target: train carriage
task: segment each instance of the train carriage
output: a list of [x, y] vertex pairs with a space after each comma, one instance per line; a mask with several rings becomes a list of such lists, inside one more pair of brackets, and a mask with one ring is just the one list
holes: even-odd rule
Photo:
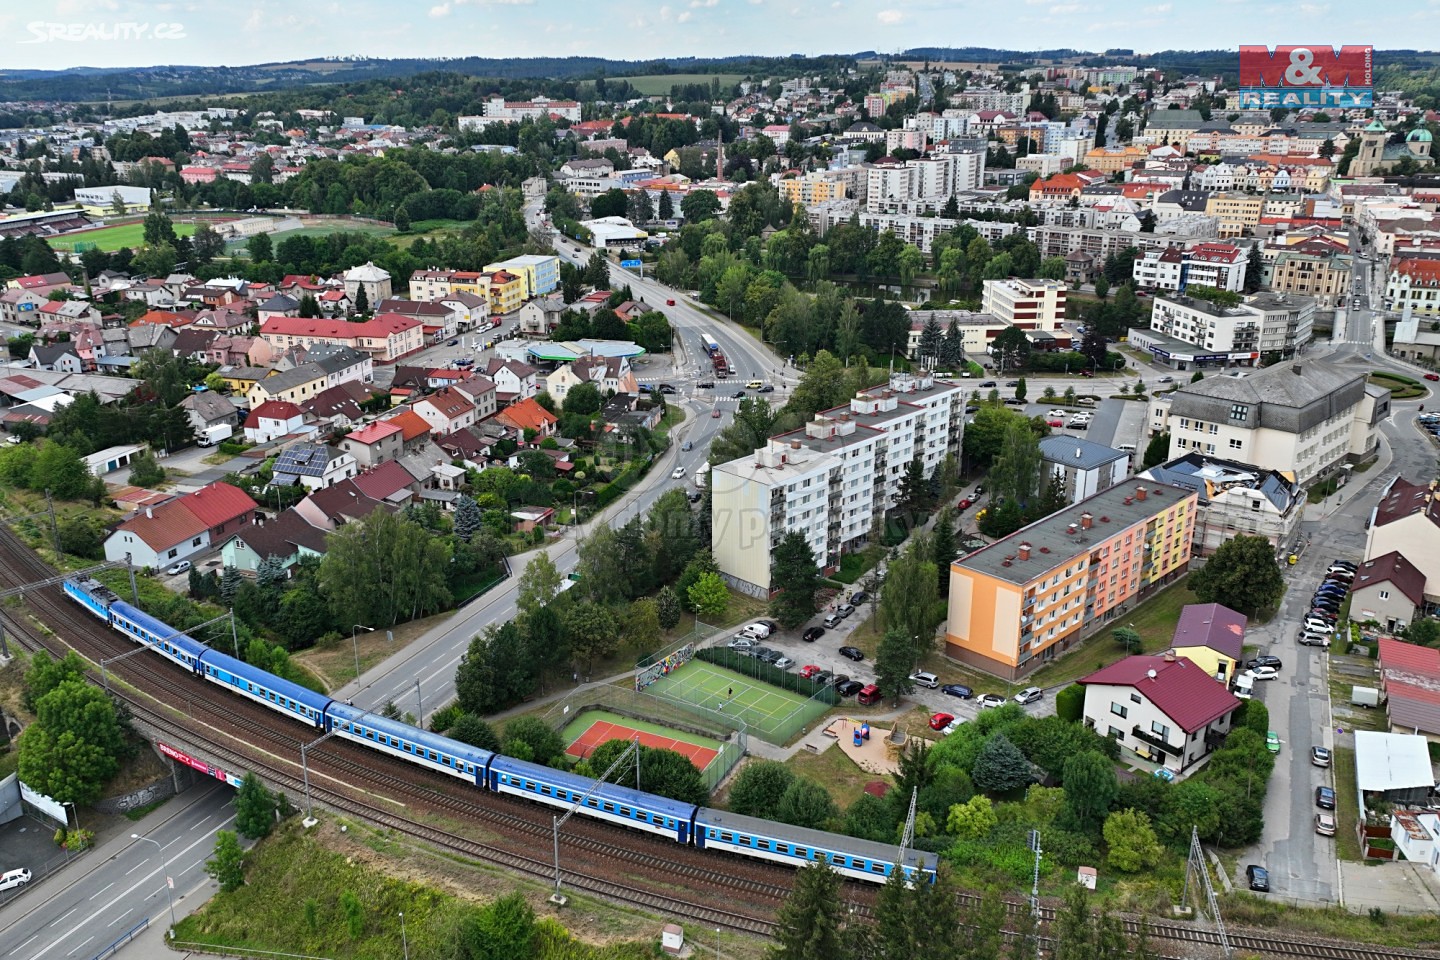
[[226, 687], [263, 705], [296, 718], [319, 730], [323, 729], [326, 707], [332, 702], [330, 698], [212, 649], [207, 649], [201, 661], [203, 676], [210, 681]]
[[110, 604], [110, 624], [138, 642], [151, 646], [164, 656], [193, 673], [198, 673], [202, 656], [208, 649], [205, 645], [183, 633], [179, 633], [165, 623], [126, 602], [117, 601]]
[[485, 786], [488, 766], [495, 755], [491, 752], [378, 715], [339, 701], [332, 701], [326, 711], [326, 730], [376, 750], [461, 779], [481, 788]]
[[119, 601], [118, 596], [98, 581], [90, 578], [66, 580], [63, 587], [64, 592], [100, 619], [110, 623], [110, 605]]
[[617, 823], [629, 828], [657, 834], [684, 844], [690, 843], [695, 806], [628, 788], [609, 784], [597, 784], [594, 780], [524, 761], [497, 755], [490, 765], [490, 790], [523, 797], [555, 807], [568, 809], [594, 788], [594, 792], [577, 811], [585, 816]]
[[[703, 849], [724, 851], [743, 856], [799, 867], [809, 862], [824, 860], [842, 876], [874, 883], [884, 883], [894, 870], [899, 852], [898, 847], [707, 808], [698, 808], [695, 819], [695, 845]], [[934, 882], [937, 858], [933, 853], [912, 850], [907, 852], [903, 867], [907, 882]]]

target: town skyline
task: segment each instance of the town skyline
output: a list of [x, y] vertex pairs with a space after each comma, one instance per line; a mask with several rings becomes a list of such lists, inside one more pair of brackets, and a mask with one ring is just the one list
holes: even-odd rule
[[1188, 23], [1172, 2], [1156, 0], [1135, 6], [1107, 0], [1083, 5], [1062, 0], [1028, 0], [1004, 8], [968, 0], [834, 0], [816, 5], [778, 0], [669, 0], [626, 7], [620, 23], [611, 11], [567, 0], [441, 0], [400, 15], [382, 0], [298, 5], [259, 0], [239, 16], [230, 8], [149, 0], [45, 0], [24, 10], [0, 12], [0, 34], [9, 38], [4, 59], [8, 69], [122, 68], [161, 65], [238, 66], [329, 57], [410, 58], [598, 56], [629, 61], [657, 58], [847, 54], [863, 50], [891, 53], [924, 46], [982, 46], [1013, 50], [1129, 48], [1137, 51], [1238, 48], [1239, 44], [1325, 42], [1384, 45], [1384, 37], [1404, 37], [1407, 50], [1440, 47], [1435, 0], [1403, 10], [1385, 10], [1353, 0], [1288, 4], [1219, 0], [1217, 9], [1236, 14]]

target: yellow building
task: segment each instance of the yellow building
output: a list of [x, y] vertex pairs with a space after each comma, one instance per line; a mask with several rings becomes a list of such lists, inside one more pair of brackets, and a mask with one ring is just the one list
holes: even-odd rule
[[231, 395], [239, 397], [247, 396], [251, 388], [262, 379], [275, 375], [278, 371], [271, 369], [256, 367], [242, 367], [223, 368], [217, 371], [225, 383]]
[[1183, 607], [1177, 622], [1170, 651], [1178, 657], [1186, 657], [1211, 676], [1226, 684], [1232, 680], [1243, 657], [1243, 647], [1248, 622], [1246, 617], [1220, 604], [1190, 604]]
[[814, 204], [847, 197], [846, 185], [838, 180], [821, 178], [808, 175], [801, 178], [786, 179], [779, 182], [779, 192], [782, 200], [788, 200], [795, 205], [802, 205], [808, 207]]
[[1205, 211], [1206, 215], [1219, 219], [1219, 235], [1221, 239], [1239, 237], [1258, 226], [1264, 206], [1264, 200], [1262, 196], [1239, 193], [1216, 193], [1208, 198]]
[[487, 293], [492, 315], [504, 315], [515, 311], [525, 304], [526, 296], [526, 283], [525, 278], [504, 270], [500, 270], [492, 273], [484, 274], [487, 284]]
[[955, 660], [1013, 681], [1060, 656], [1085, 637], [1115, 623], [1132, 605], [1185, 570], [1189, 565], [1197, 496], [1195, 492], [1162, 483], [1125, 484], [1110, 488], [1029, 525], [999, 541], [956, 560], [951, 566], [945, 655]]
[[1114, 173], [1128, 170], [1137, 162], [1147, 160], [1148, 154], [1144, 148], [1135, 146], [1126, 146], [1118, 149], [1095, 148], [1085, 154], [1082, 162], [1090, 169], [1105, 173]]

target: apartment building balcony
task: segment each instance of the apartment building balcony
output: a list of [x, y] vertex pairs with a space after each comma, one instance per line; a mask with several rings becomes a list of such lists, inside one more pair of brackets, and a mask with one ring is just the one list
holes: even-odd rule
[[1132, 727], [1131, 735], [1154, 749], [1176, 756], [1181, 756], [1185, 750], [1183, 741], [1179, 744], [1172, 744], [1164, 739], [1156, 736], [1138, 725]]

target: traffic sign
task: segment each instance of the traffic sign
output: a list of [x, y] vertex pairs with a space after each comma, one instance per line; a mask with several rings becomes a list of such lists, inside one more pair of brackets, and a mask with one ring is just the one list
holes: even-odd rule
[[622, 260], [619, 265], [623, 268], [638, 268], [643, 265], [643, 261], [639, 259], [634, 259], [630, 260]]

